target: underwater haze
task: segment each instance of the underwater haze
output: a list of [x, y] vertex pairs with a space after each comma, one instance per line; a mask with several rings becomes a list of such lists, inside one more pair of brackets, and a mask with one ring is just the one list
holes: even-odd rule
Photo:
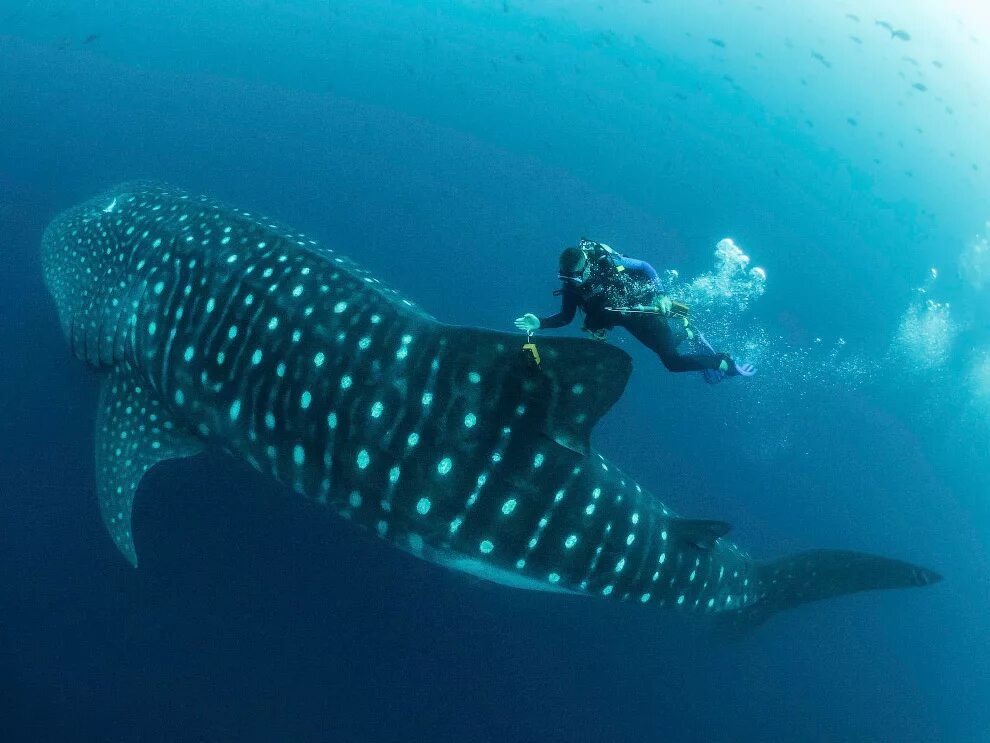
[[[683, 1], [445, 0], [434, 2], [3, 0], [0, 4], [0, 336], [0, 741], [987, 741], [990, 732], [990, 138], [990, 9], [976, 0]], [[99, 376], [72, 357], [41, 272], [41, 236], [56, 214], [136, 178], [162, 182], [276, 219], [351, 258], [443, 322], [508, 331], [523, 312], [550, 315], [559, 308], [558, 253], [584, 236], [653, 264], [714, 345], [759, 368], [756, 376], [706, 386], [697, 374], [671, 374], [621, 329], [608, 337], [634, 359], [630, 384], [593, 433], [593, 446], [682, 516], [731, 522], [732, 538], [760, 559], [825, 547], [868, 552], [925, 566], [945, 578], [932, 587], [841, 596], [780, 613], [745, 638], [727, 639], [706, 621], [651, 607], [511, 588], [457, 573], [392, 548], [219, 451], [160, 464], [141, 483], [132, 517], [140, 569], [122, 558], [99, 518], [93, 450]], [[581, 335], [578, 321], [557, 335]]]

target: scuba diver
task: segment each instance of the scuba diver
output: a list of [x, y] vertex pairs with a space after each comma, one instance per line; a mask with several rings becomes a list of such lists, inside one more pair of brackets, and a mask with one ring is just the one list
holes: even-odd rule
[[[604, 340], [606, 332], [617, 326], [623, 327], [647, 348], [655, 353], [670, 372], [699, 371], [709, 384], [715, 384], [730, 376], [752, 376], [756, 370], [752, 365], [736, 363], [728, 354], [715, 351], [698, 331], [690, 327], [687, 307], [672, 300], [664, 294], [656, 271], [649, 263], [623, 256], [606, 245], [582, 239], [578, 247], [568, 247], [561, 254], [559, 276], [564, 286], [554, 293], [561, 296], [561, 310], [553, 316], [541, 318], [530, 312], [516, 319], [515, 327], [530, 334], [539, 329], [564, 327], [572, 321], [578, 308], [584, 312], [583, 329], [599, 340]], [[685, 340], [693, 342], [696, 353], [684, 354], [677, 349]]]

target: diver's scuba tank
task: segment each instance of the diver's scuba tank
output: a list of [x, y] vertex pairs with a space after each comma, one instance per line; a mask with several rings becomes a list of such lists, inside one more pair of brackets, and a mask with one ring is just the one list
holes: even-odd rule
[[608, 245], [587, 239], [583, 237], [579, 240], [578, 247], [585, 253], [586, 259], [590, 262], [596, 262], [606, 260], [613, 266], [618, 266], [618, 262], [623, 256]]
[[[618, 272], [624, 272], [625, 268], [620, 261], [624, 256], [606, 244], [592, 241], [582, 237], [578, 246], [585, 254], [588, 262], [606, 261]], [[662, 314], [655, 308], [648, 305], [639, 305], [627, 307], [604, 307], [606, 311], [618, 312], [629, 314]], [[690, 307], [684, 303], [672, 300], [672, 305], [668, 316], [688, 319], [690, 315]]]

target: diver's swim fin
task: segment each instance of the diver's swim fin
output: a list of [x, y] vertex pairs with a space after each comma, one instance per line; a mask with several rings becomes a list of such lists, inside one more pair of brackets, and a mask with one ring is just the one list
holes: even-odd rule
[[714, 385], [721, 383], [725, 378], [725, 374], [717, 369], [705, 369], [700, 372], [702, 375], [704, 380], [707, 384]]

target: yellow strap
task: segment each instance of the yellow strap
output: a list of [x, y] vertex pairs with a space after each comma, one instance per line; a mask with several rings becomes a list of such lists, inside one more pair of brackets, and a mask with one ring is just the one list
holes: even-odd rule
[[541, 358], [535, 343], [529, 342], [522, 346], [522, 350], [529, 352], [538, 367], [541, 363]]

